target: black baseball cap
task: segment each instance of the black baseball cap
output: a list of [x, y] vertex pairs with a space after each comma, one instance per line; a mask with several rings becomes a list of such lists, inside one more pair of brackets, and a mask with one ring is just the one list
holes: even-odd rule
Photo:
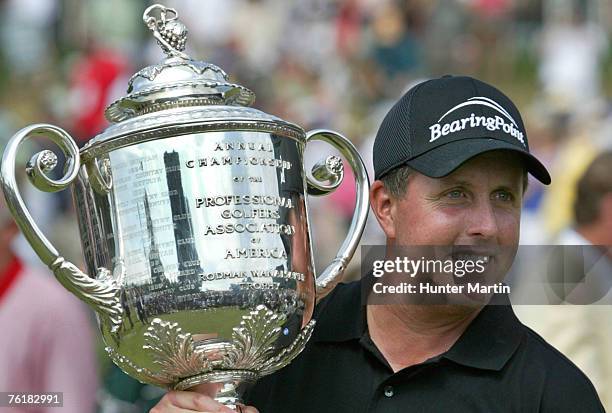
[[543, 164], [530, 153], [526, 131], [518, 109], [507, 96], [491, 85], [470, 77], [448, 75], [420, 83], [409, 90], [392, 108], [383, 120], [374, 142], [373, 157], [375, 179], [379, 179], [395, 168], [406, 165], [429, 177], [438, 178], [448, 175], [468, 160], [482, 153], [497, 150], [509, 150], [519, 154], [528, 172], [544, 184], [549, 185], [552, 179]]

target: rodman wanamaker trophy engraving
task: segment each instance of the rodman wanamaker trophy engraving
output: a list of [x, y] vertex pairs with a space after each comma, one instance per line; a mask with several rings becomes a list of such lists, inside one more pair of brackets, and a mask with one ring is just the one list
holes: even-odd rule
[[[194, 60], [184, 53], [187, 31], [174, 10], [157, 4], [146, 9], [143, 19], [168, 57], [161, 63], [144, 68], [131, 78], [126, 96], [109, 105], [105, 113], [112, 125], [79, 149], [66, 131], [48, 124], [31, 125], [19, 131], [9, 142], [2, 159], [2, 188], [12, 214], [34, 250], [65, 287], [95, 310], [108, 354], [121, 369], [142, 382], [177, 389], [187, 389], [201, 383], [223, 383], [217, 400], [234, 407], [244, 385], [283, 367], [299, 354], [313, 331], [312, 315], [316, 297], [324, 295], [336, 284], [357, 247], [367, 216], [368, 175], [354, 146], [340, 134], [322, 129], [306, 133], [298, 126], [250, 107], [255, 95], [245, 87], [230, 83], [225, 72], [215, 65]], [[62, 178], [53, 180], [48, 174], [57, 164], [57, 156], [47, 149], [33, 156], [25, 169], [34, 187], [49, 192], [72, 188], [87, 272], [64, 259], [35, 224], [22, 199], [16, 183], [16, 153], [22, 141], [38, 135], [52, 140], [64, 153], [66, 162]], [[326, 195], [338, 187], [344, 175], [341, 159], [331, 155], [306, 173], [302, 158], [307, 143], [314, 140], [330, 143], [345, 157], [356, 178], [356, 209], [346, 238], [333, 262], [316, 278], [314, 274], [306, 195]]]

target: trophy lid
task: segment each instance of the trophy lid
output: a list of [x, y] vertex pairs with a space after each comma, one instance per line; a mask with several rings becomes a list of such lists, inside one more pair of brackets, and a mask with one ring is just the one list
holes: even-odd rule
[[187, 27], [177, 20], [177, 11], [155, 3], [145, 10], [142, 18], [167, 56], [163, 62], [143, 68], [129, 80], [128, 94], [106, 107], [105, 116], [112, 124], [85, 144], [80, 150], [81, 160], [85, 162], [118, 148], [136, 143], [197, 130], [252, 130], [272, 132], [304, 142], [306, 138], [303, 129], [297, 125], [251, 107], [255, 97], [252, 91], [240, 85], [230, 83], [227, 74], [216, 65], [191, 59], [184, 51], [187, 35]]
[[[113, 103], [106, 109], [105, 114], [108, 121], [116, 123], [144, 114], [172, 108], [206, 105], [227, 105], [250, 106], [256, 97], [252, 91], [240, 85], [230, 83], [227, 74], [217, 66], [209, 63], [194, 60], [184, 53], [188, 30], [184, 24], [177, 20], [178, 14], [175, 9], [155, 4], [146, 9], [143, 15], [143, 19], [167, 57], [163, 62], [146, 67], [133, 75], [128, 84], [127, 96], [121, 98]], [[155, 18], [154, 13], [160, 15]]]

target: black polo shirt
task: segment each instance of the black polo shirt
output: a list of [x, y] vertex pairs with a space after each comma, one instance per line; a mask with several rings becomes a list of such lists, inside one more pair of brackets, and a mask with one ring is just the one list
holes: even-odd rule
[[312, 338], [304, 351], [288, 366], [274, 374], [263, 378], [246, 394], [247, 404], [257, 407], [261, 413], [392, 412], [566, 412], [576, 413], [604, 412], [594, 387], [586, 376], [570, 361], [517, 319], [506, 297], [500, 297], [508, 305], [487, 305], [478, 315], [455, 344], [445, 353], [395, 373], [369, 338], [359, 282], [348, 284], [341, 284], [317, 307], [316, 316], [318, 321]]

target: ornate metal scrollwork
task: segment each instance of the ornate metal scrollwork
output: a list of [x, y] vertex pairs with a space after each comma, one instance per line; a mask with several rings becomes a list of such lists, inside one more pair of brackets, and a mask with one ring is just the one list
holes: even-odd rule
[[38, 227], [32, 218], [21, 196], [15, 177], [16, 156], [19, 146], [26, 140], [34, 136], [47, 137], [60, 147], [66, 157], [65, 176], [56, 180], [47, 175], [57, 164], [57, 156], [49, 150], [41, 151], [32, 157], [26, 168], [27, 175], [34, 186], [42, 191], [55, 192], [65, 189], [76, 179], [80, 165], [79, 149], [73, 139], [62, 129], [52, 125], [36, 124], [22, 129], [11, 138], [4, 152], [1, 168], [2, 188], [9, 207], [19, 227], [39, 257], [53, 272], [61, 284], [83, 301], [91, 306], [100, 316], [102, 321], [110, 324], [111, 332], [116, 332], [121, 324], [123, 311], [119, 296], [121, 291], [106, 269], [100, 268], [95, 279], [85, 274], [77, 267], [63, 258]]
[[108, 346], [104, 349], [114, 363], [126, 373], [143, 383], [152, 384], [161, 387], [168, 387], [168, 385], [173, 379], [163, 373], [154, 373], [145, 368], [138, 367], [130, 360], [126, 357], [117, 353], [115, 350]]
[[[355, 175], [356, 198], [355, 211], [347, 235], [334, 259], [316, 278], [317, 300], [322, 300], [338, 283], [357, 247], [365, 226], [369, 208], [368, 200], [369, 188], [369, 181], [366, 169], [359, 153], [351, 141], [339, 133], [328, 130], [314, 130], [307, 133], [305, 142], [320, 141], [326, 142], [335, 147], [347, 161]], [[340, 185], [343, 177], [343, 169], [341, 160], [333, 155], [315, 166], [312, 172], [313, 178], [307, 176], [308, 194], [313, 195], [324, 195], [330, 193]], [[330, 184], [322, 184], [317, 180], [328, 180]]]
[[111, 328], [111, 332], [117, 332], [122, 322], [123, 310], [120, 300], [120, 288], [111, 277], [110, 271], [104, 268], [98, 268], [98, 276], [95, 280], [82, 272], [78, 267], [67, 261], [63, 257], [59, 257], [50, 267], [58, 280], [63, 286], [93, 308], [101, 318], [101, 322], [108, 322]]
[[145, 345], [142, 347], [149, 352], [155, 362], [167, 376], [171, 377], [175, 380], [179, 378], [191, 376], [203, 373], [211, 370], [210, 362], [206, 357], [205, 353], [197, 351], [194, 345], [192, 335], [188, 333], [184, 333], [177, 323], [165, 322], [156, 317], [150, 324], [145, 334]]
[[304, 348], [314, 329], [315, 321], [311, 320], [302, 330], [291, 344], [277, 353], [276, 344], [286, 320], [286, 316], [275, 313], [262, 304], [247, 315], [243, 316], [239, 326], [234, 328], [231, 342], [226, 344], [225, 354], [222, 360], [209, 360], [205, 351], [198, 349], [190, 333], [184, 333], [177, 322], [167, 322], [157, 318], [151, 321], [145, 333], [145, 343], [143, 347], [159, 367], [159, 371], [152, 372], [137, 365], [108, 346], [106, 351], [115, 363], [127, 373], [136, 377], [143, 382], [165, 387], [174, 387], [178, 384], [181, 389], [197, 384], [203, 380], [209, 380], [215, 375], [232, 377], [233, 371], [238, 376], [254, 381], [261, 376], [269, 374], [289, 364]]
[[313, 333], [316, 322], [315, 320], [311, 320], [300, 332], [291, 344], [274, 357], [269, 359], [261, 366], [260, 375], [268, 375], [286, 366], [301, 353]]
[[[168, 8], [159, 4], [154, 4], [146, 9], [143, 15], [143, 20], [147, 26], [151, 31], [164, 52], [170, 57], [179, 57], [185, 59], [191, 59], [184, 53], [188, 30], [185, 25], [177, 20], [178, 14], [176, 10], [172, 8]], [[150, 14], [155, 10], [159, 10], [160, 14], [159, 19]]]
[[240, 325], [233, 329], [232, 340], [232, 348], [225, 357], [223, 364], [225, 368], [244, 369], [251, 369], [257, 371], [271, 358], [275, 348], [275, 344], [281, 334], [281, 330], [286, 321], [286, 316], [281, 314], [277, 314], [270, 310], [265, 305], [260, 305], [247, 316], [243, 316]]
[[[334, 156], [329, 156], [326, 158], [318, 162], [312, 167], [311, 176], [307, 176], [308, 189], [308, 193], [315, 196], [326, 195], [336, 190], [341, 184], [344, 178], [344, 166], [340, 157]], [[323, 182], [328, 180], [328, 185]]]

